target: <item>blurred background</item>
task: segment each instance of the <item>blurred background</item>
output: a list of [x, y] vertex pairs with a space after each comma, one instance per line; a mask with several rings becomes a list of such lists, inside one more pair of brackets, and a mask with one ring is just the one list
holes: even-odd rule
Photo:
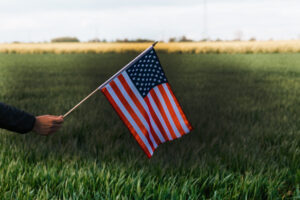
[[18, 0], [0, 1], [0, 43], [21, 42], [48, 42], [57, 37], [73, 37], [81, 41], [107, 41], [143, 39], [167, 41], [184, 40], [192, 40], [196, 41], [207, 40], [280, 40], [300, 39], [300, 15], [299, 8], [300, 2], [296, 0], [221, 0], [167, 0], [161, 1], [157, 0], [147, 1], [131, 0], [127, 1], [117, 0], [106, 1], [92, 0], [63, 0], [47, 0], [43, 1], [35, 0], [22, 1]]

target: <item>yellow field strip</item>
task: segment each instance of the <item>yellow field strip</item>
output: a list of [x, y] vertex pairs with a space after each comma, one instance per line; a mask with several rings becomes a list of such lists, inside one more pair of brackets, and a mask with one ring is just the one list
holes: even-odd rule
[[[292, 40], [288, 41], [258, 41], [252, 42], [248, 41], [236, 42], [199, 42], [177, 43], [159, 43], [155, 46], [156, 50], [168, 53], [193, 53], [197, 54], [204, 53], [285, 53], [300, 52], [300, 41], [296, 40]], [[0, 53], [9, 53], [32, 54], [39, 53], [37, 54], [50, 53], [60, 54], [69, 53], [106, 53], [113, 52], [117, 53], [136, 52], [141, 52], [152, 43], [40, 43], [24, 44], [20, 44], [0, 44]]]

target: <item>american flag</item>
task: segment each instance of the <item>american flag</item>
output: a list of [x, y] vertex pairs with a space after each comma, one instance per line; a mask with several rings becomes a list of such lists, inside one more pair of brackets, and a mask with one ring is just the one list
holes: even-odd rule
[[134, 60], [126, 66], [124, 70], [122, 71], [108, 83], [104, 87], [100, 88], [104, 94], [137, 141], [146, 154], [150, 159], [159, 144], [178, 138], [186, 134], [192, 130], [191, 126], [172, 91], [161, 65], [157, 55], [153, 47], [150, 47]]

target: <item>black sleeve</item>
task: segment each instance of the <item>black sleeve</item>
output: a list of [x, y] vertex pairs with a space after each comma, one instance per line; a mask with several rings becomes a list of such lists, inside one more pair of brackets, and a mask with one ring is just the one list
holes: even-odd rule
[[35, 117], [32, 115], [23, 111], [17, 109], [11, 106], [9, 106], [0, 102], [0, 128], [3, 128], [12, 131], [20, 133], [26, 133], [32, 130], [35, 122]]

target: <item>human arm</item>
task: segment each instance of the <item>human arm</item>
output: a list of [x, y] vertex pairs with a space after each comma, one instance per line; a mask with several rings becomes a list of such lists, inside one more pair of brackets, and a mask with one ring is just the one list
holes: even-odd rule
[[63, 117], [61, 116], [56, 116], [48, 115], [38, 116], [36, 117], [31, 114], [27, 113], [12, 106], [10, 106], [0, 102], [0, 128], [3, 128], [12, 131], [20, 133], [26, 133], [32, 131], [32, 130], [39, 134], [43, 135], [47, 135], [52, 133], [58, 130], [62, 125], [63, 121]]
[[2, 128], [15, 132], [22, 133], [26, 133], [32, 130], [36, 120], [34, 116], [30, 114], [16, 108], [12, 106], [10, 106], [0, 102], [0, 128]]

